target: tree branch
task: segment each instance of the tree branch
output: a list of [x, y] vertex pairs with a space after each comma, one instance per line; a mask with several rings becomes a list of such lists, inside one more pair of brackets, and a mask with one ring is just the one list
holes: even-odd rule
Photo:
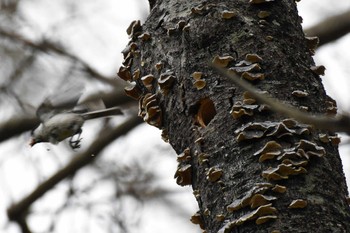
[[111, 85], [114, 86], [119, 82], [114, 78], [107, 77], [98, 72], [97, 70], [92, 67], [86, 62], [77, 56], [69, 52], [63, 48], [59, 45], [47, 40], [48, 39], [44, 39], [40, 42], [36, 43], [20, 35], [13, 32], [8, 31], [3, 28], [0, 28], [0, 35], [9, 38], [13, 41], [15, 41], [29, 47], [39, 50], [43, 52], [53, 52], [58, 54], [69, 58], [81, 64], [87, 73], [91, 76], [98, 80]]
[[238, 76], [232, 73], [228, 73], [227, 70], [214, 65], [210, 65], [213, 67], [222, 75], [228, 78], [229, 81], [238, 86], [244, 90], [247, 91], [257, 100], [268, 105], [272, 110], [283, 115], [287, 117], [293, 118], [301, 122], [312, 125], [319, 129], [321, 129], [338, 132], [343, 132], [350, 135], [350, 116], [338, 114], [337, 116], [331, 117], [323, 115], [313, 115], [303, 112], [296, 108], [281, 102], [267, 95], [259, 93], [256, 88], [251, 85], [247, 82], [243, 80]]
[[330, 42], [334, 41], [350, 32], [350, 10], [341, 14], [330, 17], [321, 22], [320, 23], [305, 30], [304, 31], [307, 36], [315, 36], [319, 37], [320, 43], [319, 41], [319, 46], [323, 45]]
[[111, 130], [104, 130], [104, 133], [99, 135], [96, 140], [91, 145], [87, 150], [76, 155], [71, 161], [71, 162], [41, 184], [27, 196], [18, 202], [13, 204], [8, 208], [7, 212], [8, 218], [12, 221], [20, 221], [25, 217], [30, 206], [43, 195], [64, 179], [72, 175], [77, 171], [88, 164], [95, 160], [99, 155], [101, 151], [113, 141], [119, 137], [127, 133], [138, 125], [142, 122], [141, 118], [134, 116], [128, 120], [124, 123]]

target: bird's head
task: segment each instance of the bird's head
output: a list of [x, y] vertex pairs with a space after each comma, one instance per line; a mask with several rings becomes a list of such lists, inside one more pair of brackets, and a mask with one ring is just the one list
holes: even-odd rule
[[38, 125], [40, 126], [35, 129], [31, 131], [31, 142], [30, 140], [29, 144], [31, 147], [38, 143], [43, 142], [47, 142], [47, 140], [45, 140], [45, 138], [43, 134], [42, 125]]

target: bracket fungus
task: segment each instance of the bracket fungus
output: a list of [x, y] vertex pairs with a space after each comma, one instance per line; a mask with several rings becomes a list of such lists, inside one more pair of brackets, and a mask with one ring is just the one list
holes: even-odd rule
[[256, 54], [246, 54], [245, 59], [247, 61], [253, 63], [259, 63], [263, 61], [263, 59], [261, 57]]
[[221, 12], [221, 17], [224, 19], [230, 19], [236, 16], [236, 13], [233, 11], [231, 11], [225, 10]]
[[325, 149], [321, 146], [319, 146], [316, 144], [307, 140], [301, 139], [297, 145], [298, 153], [299, 153], [307, 159], [311, 156], [323, 157], [326, 153]]
[[305, 37], [307, 45], [307, 46], [312, 54], [316, 53], [315, 52], [315, 48], [316, 49], [319, 43], [319, 38], [317, 37]]
[[194, 224], [198, 224], [202, 230], [203, 228], [204, 230], [204, 225], [202, 219], [202, 218], [199, 212], [195, 213], [195, 214], [191, 216], [190, 221]]
[[206, 177], [209, 181], [214, 182], [218, 181], [218, 180], [222, 177], [223, 173], [222, 169], [217, 168], [215, 167], [211, 167], [206, 173]]
[[163, 93], [163, 94], [167, 95], [174, 84], [176, 79], [175, 78], [172, 74], [172, 72], [168, 71], [160, 75], [160, 78], [158, 80], [158, 84]]
[[310, 94], [308, 92], [299, 90], [296, 90], [292, 92], [292, 95], [299, 98], [303, 98], [308, 96]]
[[272, 14], [268, 11], [259, 11], [258, 16], [260, 19], [264, 19], [271, 15]]
[[219, 67], [223, 68], [227, 67], [230, 62], [234, 61], [234, 58], [231, 56], [225, 56], [221, 57], [217, 55], [213, 58], [212, 62], [214, 65]]
[[256, 194], [251, 198], [250, 203], [250, 207], [253, 209], [263, 205], [269, 204], [271, 202], [277, 199], [276, 197], [272, 196], [268, 196], [261, 194]]
[[148, 32], [144, 32], [146, 33], [143, 33], [137, 37], [143, 41], [147, 41], [151, 39], [151, 36]]
[[272, 159], [281, 154], [281, 152], [282, 146], [278, 143], [275, 141], [270, 141], [266, 143], [265, 146], [258, 151], [254, 153], [255, 157], [256, 155], [260, 155], [259, 160], [259, 162], [262, 162], [269, 159]]
[[202, 78], [203, 73], [201, 72], [193, 72], [192, 75], [193, 79], [196, 80], [201, 80]]
[[177, 161], [180, 162], [186, 162], [191, 160], [190, 148], [186, 148], [182, 153], [177, 156]]
[[288, 189], [284, 186], [276, 184], [272, 189], [273, 192], [280, 193], [285, 193], [287, 190]]
[[288, 207], [290, 209], [298, 209], [305, 208], [307, 205], [307, 201], [302, 199], [295, 199], [297, 200], [293, 200]]
[[264, 216], [257, 218], [255, 222], [256, 222], [257, 225], [259, 225], [267, 222], [273, 220], [277, 219], [277, 216], [275, 215], [268, 215]]
[[256, 210], [255, 210], [244, 215], [239, 218], [229, 222], [222, 227], [218, 232], [219, 233], [226, 233], [231, 232], [232, 229], [236, 226], [242, 225], [244, 223], [248, 221], [254, 220], [264, 216], [269, 216], [274, 215], [277, 213], [277, 209], [270, 204], [269, 204], [258, 207]]
[[192, 167], [190, 164], [186, 164], [184, 165], [179, 165], [175, 173], [174, 178], [176, 178], [176, 183], [181, 186], [189, 185], [192, 184]]
[[251, 205], [252, 202], [251, 201], [254, 195], [259, 194], [263, 194], [272, 187], [270, 183], [262, 183], [265, 185], [259, 184], [257, 184], [250, 190], [241, 198], [240, 199], [236, 199], [230, 204], [226, 207], [227, 211], [229, 212], [233, 212], [245, 207], [249, 205]]
[[263, 80], [265, 79], [265, 75], [262, 73], [255, 73], [245, 72], [240, 76], [243, 78], [247, 80], [252, 81], [259, 79], [259, 80]]
[[141, 97], [142, 92], [141, 90], [136, 83], [131, 83], [130, 86], [125, 87], [124, 90], [127, 96], [131, 97], [137, 100]]
[[266, 178], [268, 180], [277, 180], [288, 179], [289, 177], [289, 175], [294, 175], [303, 174], [307, 172], [307, 171], [305, 168], [301, 167], [295, 167], [291, 164], [279, 164], [277, 167], [273, 168], [270, 167], [262, 172], [262, 177]]
[[127, 29], [127, 33], [131, 39], [132, 38], [138, 36], [141, 34], [142, 28], [140, 20], [135, 20], [134, 22], [133, 20]]
[[311, 66], [310, 69], [312, 72], [318, 75], [323, 75], [325, 74], [325, 70], [326, 70], [325, 66], [321, 65], [322, 66]]
[[127, 67], [121, 66], [119, 69], [118, 73], [117, 74], [119, 77], [125, 81], [131, 81], [132, 79], [131, 73], [129, 69]]
[[151, 74], [141, 77], [141, 80], [145, 87], [150, 91], [152, 91], [153, 87], [153, 82], [155, 78], [154, 77], [152, 74]]

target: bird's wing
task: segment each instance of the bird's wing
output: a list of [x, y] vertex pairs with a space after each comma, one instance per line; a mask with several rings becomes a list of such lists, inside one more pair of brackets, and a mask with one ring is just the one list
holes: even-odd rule
[[36, 112], [37, 117], [39, 118], [41, 122], [45, 122], [53, 116], [59, 113], [64, 112], [71, 111], [77, 104], [81, 95], [82, 95], [83, 88], [79, 87], [77, 83], [77, 85], [72, 84], [69, 88], [63, 88], [62, 90], [58, 90], [57, 93], [54, 93], [46, 98], [43, 103], [39, 106]]

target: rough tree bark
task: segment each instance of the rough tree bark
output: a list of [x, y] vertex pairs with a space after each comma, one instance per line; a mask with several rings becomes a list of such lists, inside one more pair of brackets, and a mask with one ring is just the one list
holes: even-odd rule
[[276, 98], [311, 113], [335, 114], [336, 108], [334, 101], [326, 95], [319, 76], [323, 68], [315, 66], [312, 56], [314, 40], [305, 40], [295, 2], [291, 0], [236, 0], [195, 1], [179, 0], [151, 0], [151, 13], [143, 26], [137, 21], [133, 22], [127, 30], [132, 40], [123, 52], [125, 60], [118, 73], [120, 77], [132, 84], [125, 89], [127, 94], [139, 100], [140, 114], [146, 122], [163, 130], [163, 136], [178, 154], [179, 165], [175, 175], [178, 185], [192, 185], [199, 207], [198, 213], [194, 214], [191, 221], [198, 224], [207, 232], [350, 232], [350, 214], [347, 198], [348, 193], [337, 148], [338, 138], [331, 132], [322, 131], [272, 112], [264, 104], [256, 102], [249, 94], [234, 86], [224, 77], [215, 72], [208, 64], [212, 63], [230, 70]]

